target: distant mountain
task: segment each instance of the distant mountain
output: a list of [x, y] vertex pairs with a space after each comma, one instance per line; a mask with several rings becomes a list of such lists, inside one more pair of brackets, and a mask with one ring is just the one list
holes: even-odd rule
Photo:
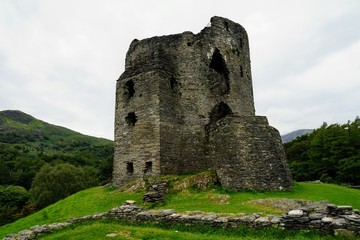
[[21, 185], [29, 190], [33, 178], [39, 169], [46, 163], [54, 164], [61, 163], [69, 163], [79, 167], [86, 167], [98, 176], [99, 182], [108, 181], [111, 177], [111, 171], [114, 143], [110, 140], [88, 136], [79, 133], [63, 127], [50, 124], [37, 119], [30, 115], [16, 110], [8, 110], [4, 111], [0, 111], [0, 185]]
[[304, 135], [312, 132], [314, 130], [312, 129], [298, 129], [300, 130], [293, 131], [291, 132], [281, 136], [283, 143], [286, 143], [291, 141], [295, 139], [296, 137]]
[[97, 142], [111, 142], [110, 140], [99, 138], [87, 136], [64, 127], [53, 125], [37, 119], [30, 115], [17, 110], [7, 110], [3, 111], [0, 111], [0, 142], [14, 143], [29, 142], [27, 141], [34, 142], [38, 141], [49, 140], [56, 141], [61, 136], [80, 138], [84, 138], [88, 140], [92, 139], [92, 141]]
[[6, 110], [4, 111], [0, 111], [0, 124], [2, 124], [7, 121], [6, 120], [6, 119], [10, 119], [20, 123], [27, 124], [32, 121], [36, 119], [35, 118], [29, 115], [17, 110]]

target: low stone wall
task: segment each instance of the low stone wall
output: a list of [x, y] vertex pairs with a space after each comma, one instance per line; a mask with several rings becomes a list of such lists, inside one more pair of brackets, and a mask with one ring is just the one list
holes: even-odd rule
[[164, 210], [145, 210], [139, 206], [135, 205], [133, 201], [128, 201], [124, 205], [114, 208], [107, 212], [78, 218], [71, 219], [64, 223], [57, 223], [48, 225], [34, 226], [29, 229], [20, 232], [16, 234], [11, 234], [4, 238], [4, 240], [26, 240], [36, 238], [39, 234], [48, 233], [75, 223], [110, 218], [129, 221], [130, 222], [161, 222], [167, 224], [208, 225], [215, 227], [233, 227], [246, 226], [254, 228], [276, 227], [282, 229], [316, 230], [330, 234], [341, 235], [352, 235], [360, 233], [360, 216], [358, 210], [353, 210], [351, 206], [337, 206], [332, 204], [314, 203], [290, 211], [283, 215], [257, 214], [258, 213], [246, 214], [241, 213], [237, 214], [211, 213], [198, 211], [186, 212], [182, 214], [178, 214], [175, 210], [170, 209]]

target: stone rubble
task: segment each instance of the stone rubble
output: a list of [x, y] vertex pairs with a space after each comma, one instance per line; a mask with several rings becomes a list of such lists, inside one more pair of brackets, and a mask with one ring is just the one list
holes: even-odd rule
[[148, 192], [144, 194], [143, 201], [143, 202], [152, 203], [164, 201], [165, 198], [168, 192], [168, 181], [162, 181], [152, 185], [148, 188]]
[[66, 222], [62, 223], [57, 223], [39, 226], [34, 226], [28, 229], [23, 230], [16, 234], [10, 234], [2, 240], [24, 240], [35, 239], [38, 235], [51, 232], [55, 230], [60, 229], [75, 223], [109, 218], [128, 221], [134, 223], [145, 222], [164, 223], [170, 225], [175, 224], [198, 225], [208, 225], [214, 227], [229, 227], [234, 228], [242, 226], [246, 226], [258, 229], [268, 227], [274, 227], [286, 230], [296, 229], [299, 230], [316, 230], [325, 233], [339, 236], [360, 235], [360, 216], [358, 210], [353, 210], [351, 206], [338, 206], [331, 204], [327, 204], [327, 208], [323, 208], [323, 204], [319, 203], [314, 203], [303, 206], [299, 209], [294, 209], [289, 211], [281, 216], [269, 214], [258, 214], [254, 213], [248, 214], [241, 213], [237, 214], [209, 213], [198, 211], [188, 211], [182, 214], [176, 213], [174, 209], [156, 210], [146, 210], [136, 205], [134, 201], [126, 201], [123, 205], [116, 207], [105, 213], [98, 213], [93, 215], [70, 219]]

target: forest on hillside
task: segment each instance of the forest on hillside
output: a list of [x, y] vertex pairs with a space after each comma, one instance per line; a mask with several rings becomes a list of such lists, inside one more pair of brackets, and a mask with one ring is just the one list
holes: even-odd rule
[[350, 185], [360, 185], [360, 118], [356, 117], [354, 121], [349, 121], [345, 124], [331, 124], [323, 123], [321, 127], [308, 134], [298, 137], [294, 140], [284, 144], [286, 154], [293, 177], [295, 181], [310, 181], [319, 180], [323, 182]]
[[50, 124], [37, 119], [23, 112], [7, 110], [0, 112], [0, 225], [8, 223], [49, 205], [82, 189], [105, 184], [111, 181], [114, 142], [110, 140], [86, 136], [66, 128]]

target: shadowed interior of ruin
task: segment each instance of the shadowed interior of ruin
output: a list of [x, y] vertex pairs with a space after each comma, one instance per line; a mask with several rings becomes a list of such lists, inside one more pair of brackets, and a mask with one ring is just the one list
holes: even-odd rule
[[230, 89], [229, 76], [229, 71], [226, 66], [225, 60], [224, 60], [222, 55], [219, 50], [219, 49], [216, 48], [212, 56], [212, 59], [209, 66], [211, 71], [208, 77], [210, 81], [210, 90], [220, 95], [224, 95], [229, 93]]

